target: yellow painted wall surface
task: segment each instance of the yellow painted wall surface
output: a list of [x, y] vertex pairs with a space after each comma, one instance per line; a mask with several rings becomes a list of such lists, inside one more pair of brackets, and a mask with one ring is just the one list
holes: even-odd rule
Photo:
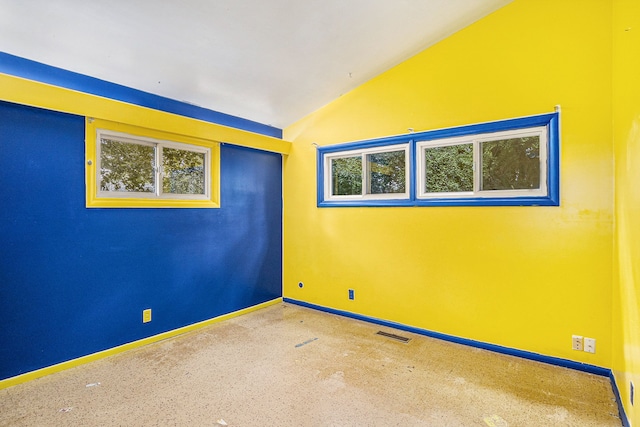
[[[627, 414], [633, 426], [640, 426], [640, 403], [638, 395], [640, 382], [640, 168], [640, 2], [633, 0], [615, 0], [614, 5], [613, 30], [613, 61], [614, 85], [613, 91], [615, 159], [616, 169], [615, 230], [616, 254], [614, 267], [616, 277], [613, 298], [613, 313], [614, 347], [613, 370]], [[635, 405], [631, 405], [629, 392], [631, 380], [636, 386]]]
[[26, 79], [6, 74], [0, 73], [0, 100], [47, 109], [137, 126], [157, 131], [234, 144], [269, 151], [287, 154], [290, 148], [290, 143], [280, 139], [200, 120], [135, 105], [115, 100]]
[[[285, 160], [284, 259], [284, 296], [289, 298], [457, 336], [606, 367], [611, 367], [613, 174], [611, 86], [611, 3], [604, 1], [517, 0], [343, 96], [285, 130], [284, 138], [293, 142], [289, 157]], [[409, 127], [418, 131], [551, 112], [556, 104], [562, 105], [560, 207], [446, 207], [316, 208], [316, 148], [311, 144], [325, 145], [405, 133]], [[571, 350], [571, 334], [597, 338], [596, 355]], [[355, 301], [348, 300], [349, 289], [355, 289]]]

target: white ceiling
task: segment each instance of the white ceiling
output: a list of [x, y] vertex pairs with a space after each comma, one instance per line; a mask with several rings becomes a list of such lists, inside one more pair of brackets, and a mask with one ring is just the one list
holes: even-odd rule
[[283, 128], [368, 80], [513, 0], [104, 0], [0, 0], [0, 51], [214, 110]]

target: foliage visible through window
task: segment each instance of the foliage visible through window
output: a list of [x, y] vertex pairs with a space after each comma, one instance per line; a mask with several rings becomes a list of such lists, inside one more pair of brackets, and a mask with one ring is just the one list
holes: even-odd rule
[[345, 153], [335, 157], [327, 157], [327, 168], [330, 172], [327, 197], [388, 197], [396, 195], [406, 196], [407, 190], [407, 149], [405, 145], [400, 149], [384, 151], [380, 150], [368, 150], [355, 153]]
[[459, 144], [454, 145], [425, 148], [424, 152], [424, 156], [426, 176], [424, 192], [430, 193], [466, 192], [473, 191], [473, 144]]
[[401, 193], [406, 193], [406, 165], [405, 150], [369, 154], [366, 156], [369, 176], [368, 181], [370, 185], [369, 193], [374, 194]]
[[395, 136], [318, 148], [318, 206], [456, 206], [489, 205], [493, 206], [536, 205], [559, 206], [559, 112], [552, 113]]
[[136, 192], [155, 193], [154, 173], [155, 169], [155, 147], [151, 146], [118, 141], [106, 138], [100, 138], [100, 191], [119, 192]]
[[508, 196], [536, 195], [546, 190], [546, 176], [542, 173], [546, 167], [546, 160], [541, 162], [541, 155], [546, 158], [546, 144], [541, 144], [542, 140], [546, 141], [546, 128], [539, 127], [524, 131], [502, 132], [484, 135], [472, 135], [468, 136], [417, 142], [422, 155], [422, 162], [418, 165], [423, 184], [419, 197], [455, 197], [471, 195], [479, 197], [486, 197], [501, 194]]
[[540, 136], [532, 136], [482, 142], [482, 190], [540, 189]]
[[362, 194], [362, 159], [360, 155], [356, 157], [350, 157], [333, 159], [331, 163], [332, 177], [332, 195], [358, 195]]
[[86, 162], [85, 175], [87, 208], [220, 208], [220, 145], [217, 141], [105, 120], [87, 117], [85, 125], [85, 146]]
[[137, 194], [144, 197], [205, 197], [207, 193], [207, 165], [208, 149], [184, 144], [156, 141], [144, 138], [138, 139], [128, 136], [101, 134], [99, 140], [99, 173], [98, 180], [100, 193], [112, 196], [123, 196]]
[[168, 148], [164, 148], [162, 153], [163, 163], [162, 169], [163, 181], [163, 192], [177, 194], [205, 194], [205, 154], [186, 150]]

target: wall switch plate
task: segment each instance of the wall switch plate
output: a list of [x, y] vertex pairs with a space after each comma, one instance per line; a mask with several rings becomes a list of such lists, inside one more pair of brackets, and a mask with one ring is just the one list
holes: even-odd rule
[[595, 353], [596, 351], [596, 339], [592, 338], [586, 338], [585, 336], [584, 341], [584, 351], [590, 353]]
[[142, 318], [143, 323], [147, 323], [151, 321], [151, 309], [147, 309], [143, 310], [143, 320]]
[[349, 300], [354, 300], [355, 298], [354, 290], [349, 288], [348, 293]]
[[578, 335], [573, 335], [572, 338], [572, 349], [575, 350], [582, 351], [583, 349], [583, 337]]

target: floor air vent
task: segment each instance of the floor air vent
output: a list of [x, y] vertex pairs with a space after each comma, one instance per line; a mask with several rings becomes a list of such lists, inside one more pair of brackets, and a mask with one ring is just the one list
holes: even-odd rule
[[411, 339], [406, 337], [400, 336], [395, 334], [382, 331], [379, 331], [375, 334], [387, 337], [403, 343], [408, 343]]

